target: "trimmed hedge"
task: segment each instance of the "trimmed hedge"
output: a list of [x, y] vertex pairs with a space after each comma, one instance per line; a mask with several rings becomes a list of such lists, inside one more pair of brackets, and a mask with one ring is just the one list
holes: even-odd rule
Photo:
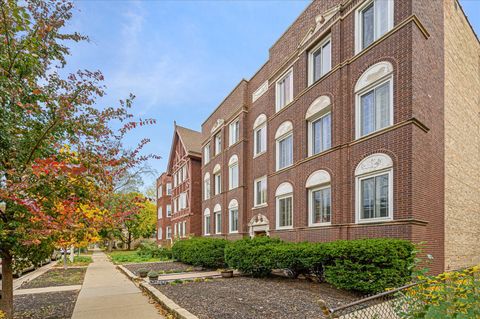
[[225, 250], [225, 260], [229, 267], [237, 269], [247, 274], [257, 277], [268, 276], [273, 269], [288, 269], [293, 278], [301, 274], [312, 274], [338, 288], [366, 293], [374, 293], [382, 291], [388, 288], [401, 286], [409, 280], [414, 259], [414, 245], [407, 241], [392, 239], [368, 239], [349, 241], [339, 241], [327, 243], [287, 243], [273, 239], [258, 238], [253, 239], [245, 239], [229, 243]]
[[172, 248], [172, 254], [173, 258], [184, 263], [196, 266], [200, 266], [213, 269], [217, 268], [221, 268], [225, 266], [224, 251], [228, 240], [216, 238], [195, 237], [190, 239], [176, 241]]
[[160, 247], [155, 243], [147, 241], [143, 241], [145, 242], [140, 243], [139, 247], [136, 252], [138, 256], [145, 258], [150, 258], [171, 259], [172, 257], [172, 253], [170, 249], [162, 247]]

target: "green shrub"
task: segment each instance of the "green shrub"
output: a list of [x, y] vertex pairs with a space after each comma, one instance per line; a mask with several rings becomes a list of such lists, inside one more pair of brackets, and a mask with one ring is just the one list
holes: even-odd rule
[[254, 238], [230, 242], [225, 249], [225, 260], [228, 266], [239, 270], [246, 274], [258, 277], [270, 276], [272, 269], [287, 269], [290, 276], [295, 277], [301, 274], [312, 274], [338, 288], [365, 293], [375, 293], [389, 288], [401, 286], [410, 278], [411, 270], [414, 260], [414, 245], [407, 241], [391, 239], [370, 239], [347, 241], [339, 241], [328, 243], [287, 243], [277, 239], [265, 238]]
[[325, 269], [325, 280], [338, 288], [366, 293], [375, 293], [383, 291], [387, 288], [391, 288], [400, 286], [406, 283], [411, 277], [411, 267], [414, 261], [414, 245], [408, 241], [392, 239], [362, 239], [364, 240], [344, 241], [339, 241], [322, 244], [323, 252], [322, 252]]
[[224, 250], [227, 243], [226, 239], [199, 237], [192, 238], [175, 242], [172, 248], [172, 254], [173, 258], [184, 263], [192, 265], [215, 269], [221, 268], [225, 266], [224, 258], [225, 254]]
[[147, 241], [143, 241], [145, 242], [140, 243], [139, 247], [136, 252], [138, 256], [142, 257], [143, 258], [151, 258], [170, 259], [172, 258], [172, 254], [170, 249], [162, 247], [160, 247], [155, 243]]
[[261, 277], [268, 276], [274, 268], [278, 268], [278, 262], [276, 259], [276, 252], [275, 247], [276, 247], [286, 244], [278, 239], [267, 237], [259, 237], [252, 239], [248, 238], [229, 243], [225, 250], [225, 260], [228, 266], [249, 275], [256, 277]]

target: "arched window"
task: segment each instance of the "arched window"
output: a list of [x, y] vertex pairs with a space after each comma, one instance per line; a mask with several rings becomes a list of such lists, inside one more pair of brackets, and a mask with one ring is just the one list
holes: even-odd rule
[[364, 222], [388, 220], [393, 219], [393, 161], [388, 155], [381, 153], [377, 153], [364, 158], [357, 166], [355, 171], [356, 183], [356, 218], [357, 222]]
[[356, 137], [359, 138], [372, 133], [389, 126], [393, 125], [393, 67], [391, 63], [387, 62], [381, 62], [372, 66], [364, 72], [357, 82], [355, 87], [356, 105]]
[[209, 208], [206, 208], [204, 212], [204, 235], [210, 235], [210, 227], [211, 223], [210, 210]]
[[230, 158], [229, 163], [229, 190], [236, 189], [239, 185], [239, 166], [238, 159], [237, 155], [234, 155]]
[[211, 195], [211, 182], [210, 173], [207, 172], [204, 177], [204, 199], [206, 200], [210, 199]]
[[215, 234], [221, 234], [222, 230], [222, 212], [220, 204], [216, 204], [214, 208], [214, 216], [215, 230]]
[[311, 156], [322, 152], [329, 149], [331, 146], [331, 99], [327, 96], [321, 96], [312, 102], [306, 113], [306, 118], [308, 125], [308, 155]]
[[238, 208], [238, 202], [236, 199], [232, 199], [230, 202], [228, 207], [229, 211], [229, 233], [238, 233], [238, 223], [239, 219]]
[[214, 168], [213, 170], [214, 180], [214, 195], [217, 195], [221, 193], [222, 192], [221, 173], [221, 167], [218, 163]]
[[286, 121], [281, 124], [277, 130], [275, 135], [276, 145], [276, 165], [277, 171], [287, 167], [293, 165], [293, 125], [291, 121]]
[[308, 178], [306, 182], [306, 187], [308, 191], [308, 196], [309, 226], [329, 225], [331, 222], [331, 181], [330, 174], [324, 170], [320, 170], [312, 173]]
[[276, 198], [276, 229], [291, 229], [293, 226], [293, 187], [290, 183], [286, 182], [279, 185], [276, 190], [275, 194]]
[[254, 123], [253, 129], [254, 133], [254, 156], [257, 156], [266, 152], [267, 148], [267, 118], [265, 114], [260, 114], [257, 118]]

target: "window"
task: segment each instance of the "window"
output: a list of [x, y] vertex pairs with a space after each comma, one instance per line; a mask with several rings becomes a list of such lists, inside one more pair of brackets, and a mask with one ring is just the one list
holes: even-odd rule
[[175, 222], [174, 227], [174, 238], [178, 237], [177, 236], [177, 225]]
[[291, 122], [288, 121], [281, 124], [275, 136], [276, 142], [276, 162], [277, 170], [280, 170], [289, 166], [293, 165], [293, 126]]
[[171, 183], [167, 183], [166, 186], [166, 191], [168, 196], [170, 196], [172, 192], [172, 185]]
[[331, 70], [331, 41], [330, 36], [321, 42], [309, 52], [308, 59], [309, 57], [309, 85], [315, 82]]
[[393, 81], [392, 77], [393, 69], [392, 65], [388, 62], [381, 62], [372, 66], [364, 72], [357, 82], [355, 87], [356, 99], [356, 137], [359, 138], [389, 126], [393, 125]]
[[209, 235], [210, 233], [210, 210], [207, 208], [204, 212], [204, 235]]
[[293, 100], [293, 70], [291, 69], [281, 78], [276, 82], [276, 110], [277, 112], [284, 108], [288, 104]]
[[158, 206], [157, 216], [158, 214], [158, 219], [161, 219], [163, 216], [163, 208], [161, 205], [159, 208]]
[[393, 28], [393, 0], [374, 0], [368, 2], [357, 10], [356, 19], [356, 51], [357, 53], [367, 47], [386, 33]]
[[187, 165], [184, 165], [182, 168], [182, 182], [186, 181], [188, 178], [188, 169]]
[[355, 172], [356, 178], [357, 222], [363, 222], [383, 220], [390, 220], [394, 217], [392, 216], [393, 208], [393, 183], [392, 179], [393, 171], [393, 163], [391, 159], [387, 154], [372, 154], [359, 163]]
[[309, 136], [310, 137], [309, 144], [310, 149], [309, 152], [309, 156], [314, 155], [322, 152], [329, 149], [332, 144], [332, 116], [330, 112], [328, 112], [308, 122]]
[[214, 175], [215, 187], [215, 195], [217, 195], [221, 193], [221, 175], [222, 174], [218, 173]]
[[267, 120], [266, 115], [262, 114], [258, 116], [254, 124], [254, 156], [256, 156], [266, 152], [267, 144], [267, 128], [266, 124]]
[[206, 173], [204, 179], [204, 199], [207, 200], [211, 197], [211, 187], [210, 174], [208, 173]]
[[267, 196], [267, 180], [266, 176], [265, 176], [255, 180], [254, 185], [254, 206], [259, 206], [264, 205], [266, 204]]
[[174, 173], [174, 182], [173, 183], [174, 187], [177, 187], [178, 183], [177, 178], [178, 178], [177, 173]]
[[276, 229], [291, 229], [293, 226], [293, 186], [289, 183], [283, 183], [276, 189]]
[[203, 151], [203, 155], [204, 165], [210, 162], [210, 143], [208, 143], [204, 146]]
[[167, 217], [171, 217], [172, 213], [171, 205], [169, 204], [167, 204], [166, 207], [166, 215]]
[[238, 158], [235, 154], [230, 158], [229, 165], [229, 190], [236, 189], [239, 185], [239, 171]]
[[182, 224], [183, 231], [182, 229], [183, 238], [184, 237], [188, 236], [187, 235], [186, 230], [186, 222], [185, 220]]
[[238, 142], [239, 141], [240, 127], [240, 123], [239, 119], [237, 119], [229, 125], [229, 146], [231, 146]]
[[233, 199], [229, 204], [229, 232], [232, 233], [238, 233], [238, 217], [239, 219], [238, 212], [238, 204], [237, 200]]
[[222, 222], [221, 209], [220, 205], [216, 205], [214, 209], [215, 227], [215, 234], [221, 234], [222, 228]]
[[214, 139], [215, 143], [215, 155], [217, 155], [221, 153], [222, 149], [222, 141], [221, 132], [216, 134]]
[[178, 210], [178, 197], [176, 197], [175, 199], [174, 197], [173, 204], [173, 211], [175, 214]]
[[306, 187], [308, 190], [308, 199], [309, 225], [312, 226], [327, 225], [331, 223], [331, 197], [330, 174], [324, 170], [320, 170], [311, 174], [307, 180]]
[[166, 239], [171, 239], [172, 234], [171, 231], [171, 226], [167, 226], [166, 229]]
[[157, 238], [158, 240], [162, 240], [162, 228], [160, 227], [158, 227], [157, 234]]
[[187, 208], [188, 205], [187, 200], [187, 194], [185, 193], [181, 193], [179, 197], [179, 210], [183, 210]]

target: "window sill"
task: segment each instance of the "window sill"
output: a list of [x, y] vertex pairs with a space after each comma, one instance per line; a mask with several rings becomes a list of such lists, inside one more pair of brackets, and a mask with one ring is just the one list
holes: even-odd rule
[[362, 224], [377, 223], [393, 221], [393, 217], [387, 217], [383, 218], [379, 218], [363, 219], [358, 219], [356, 222], [356, 224]]
[[229, 234], [237, 234], [240, 232], [236, 231], [230, 231]]
[[293, 165], [295, 164], [291, 164], [288, 166], [284, 167], [280, 169], [277, 168], [275, 173], [279, 173], [287, 170], [295, 166]]
[[313, 223], [308, 225], [308, 227], [313, 228], [318, 227], [322, 228], [321, 227], [331, 226], [332, 225], [331, 222], [326, 222], [328, 223]]
[[281, 227], [277, 226], [276, 229], [277, 230], [293, 230], [293, 226], [287, 226]]
[[361, 140], [370, 138], [371, 137], [375, 136], [375, 135], [387, 130], [393, 127], [394, 125], [395, 124], [391, 124], [387, 126], [377, 130], [361, 136], [356, 135], [355, 140], [355, 142], [361, 141]]
[[260, 209], [268, 207], [268, 204], [266, 203], [264, 204], [263, 204], [252, 207], [252, 210]]
[[265, 151], [263, 151], [259, 153], [254, 155], [253, 158], [254, 159], [261, 156], [262, 155], [266, 154], [267, 153], [266, 149]]

